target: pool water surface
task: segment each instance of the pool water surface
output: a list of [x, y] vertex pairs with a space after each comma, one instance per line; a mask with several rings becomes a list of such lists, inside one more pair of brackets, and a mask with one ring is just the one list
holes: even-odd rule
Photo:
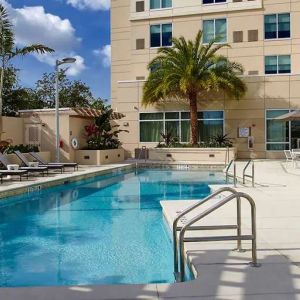
[[169, 231], [164, 222], [160, 205], [160, 200], [201, 199], [211, 193], [208, 184], [224, 184], [224, 175], [218, 172], [198, 171], [185, 171], [152, 169], [142, 169], [136, 173], [131, 171], [123, 172], [114, 172], [108, 175], [96, 177], [92, 179], [47, 189], [41, 191], [5, 199], [1, 202], [0, 211], [0, 287], [25, 286], [51, 286], [97, 284], [122, 284], [174, 282], [172, 245]]

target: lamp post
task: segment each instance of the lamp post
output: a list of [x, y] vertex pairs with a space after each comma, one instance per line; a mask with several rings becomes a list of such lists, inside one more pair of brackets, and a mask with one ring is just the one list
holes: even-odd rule
[[55, 87], [55, 113], [56, 133], [56, 139], [55, 143], [56, 147], [56, 162], [60, 162], [60, 139], [59, 116], [59, 66], [63, 64], [68, 64], [77, 62], [75, 58], [67, 57], [56, 61], [55, 70], [56, 74]]

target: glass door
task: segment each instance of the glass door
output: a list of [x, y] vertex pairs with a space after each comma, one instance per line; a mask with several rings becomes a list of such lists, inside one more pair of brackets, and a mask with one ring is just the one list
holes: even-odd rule
[[291, 141], [291, 149], [300, 149], [300, 121], [291, 121], [291, 138], [290, 143]]

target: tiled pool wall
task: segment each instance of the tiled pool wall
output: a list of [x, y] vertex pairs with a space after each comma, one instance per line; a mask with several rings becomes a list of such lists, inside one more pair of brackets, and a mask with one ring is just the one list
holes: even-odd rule
[[[68, 174], [63, 178], [51, 178], [51, 180], [44, 182], [34, 182], [30, 184], [25, 181], [26, 185], [12, 189], [5, 190], [0, 192], [0, 200], [8, 197], [39, 190], [60, 185], [62, 185], [95, 177], [97, 176], [109, 174], [117, 171], [121, 171], [132, 170], [137, 168], [150, 169], [163, 169], [178, 170], [182, 171], [195, 170], [201, 171], [200, 170], [222, 171], [225, 167], [222, 165], [215, 165], [183, 164], [157, 163], [146, 163], [140, 162], [136, 164], [130, 164], [116, 167], [112, 166], [108, 169], [100, 170], [96, 170], [92, 172], [83, 174]], [[47, 177], [44, 178], [47, 179]]]

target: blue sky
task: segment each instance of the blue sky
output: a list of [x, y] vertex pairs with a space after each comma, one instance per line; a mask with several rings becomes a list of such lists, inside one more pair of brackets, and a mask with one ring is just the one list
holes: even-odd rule
[[24, 46], [33, 43], [39, 42], [55, 49], [55, 55], [35, 56], [31, 55], [23, 58], [19, 58], [13, 61], [14, 65], [20, 69], [20, 74], [21, 84], [25, 86], [32, 87], [44, 72], [49, 72], [53, 71], [55, 59], [69, 56], [73, 56], [77, 58], [77, 64], [69, 68], [68, 73], [71, 79], [79, 79], [87, 83], [91, 88], [95, 96], [110, 99], [110, 14], [109, 12], [110, 0], [0, 0], [6, 6], [15, 25], [16, 35], [16, 39], [19, 46]]

